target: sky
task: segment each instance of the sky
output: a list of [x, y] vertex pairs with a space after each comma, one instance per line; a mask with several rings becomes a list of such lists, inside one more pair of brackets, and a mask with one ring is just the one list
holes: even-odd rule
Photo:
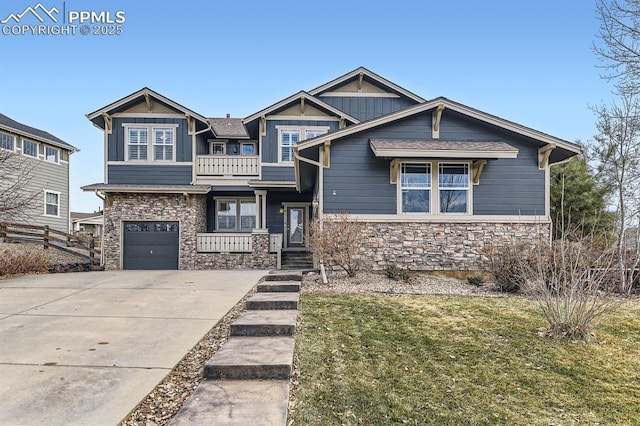
[[[50, 35], [25, 33], [10, 20], [0, 35], [0, 112], [17, 121], [47, 131], [80, 149], [70, 157], [71, 211], [93, 212], [102, 205], [94, 193], [82, 193], [81, 186], [104, 181], [103, 134], [84, 116], [146, 86], [206, 117], [245, 117], [299, 91], [312, 89], [361, 66], [428, 100], [441, 96], [569, 141], [591, 142], [595, 133], [595, 116], [589, 107], [613, 101], [611, 84], [602, 78], [592, 47], [597, 41], [598, 23], [593, 0], [542, 0], [530, 1], [494, 0], [402, 1], [387, 2], [323, 0], [319, 2], [279, 1], [233, 1], [189, 0], [166, 2], [107, 0], [40, 0], [47, 11], [56, 6], [65, 25], [76, 25], [75, 34]], [[1, 0], [0, 21], [37, 5], [39, 0]], [[122, 24], [79, 22], [80, 12], [108, 12], [111, 21], [124, 17]], [[25, 15], [19, 25], [40, 23], [31, 15]], [[122, 34], [95, 35], [94, 30], [116, 31]], [[81, 34], [81, 25], [88, 25], [89, 34]], [[47, 25], [57, 25], [45, 17]]]

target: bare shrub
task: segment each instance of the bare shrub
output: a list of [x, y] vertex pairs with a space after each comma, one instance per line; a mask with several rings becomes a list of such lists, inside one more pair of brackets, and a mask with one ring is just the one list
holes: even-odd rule
[[315, 256], [326, 264], [330, 265], [334, 265], [344, 270], [349, 277], [354, 277], [360, 269], [362, 262], [359, 252], [363, 243], [363, 236], [364, 224], [355, 220], [351, 219], [345, 214], [341, 214], [334, 219], [321, 221], [318, 219], [311, 223], [309, 233], [309, 241], [310, 249]]
[[39, 191], [31, 190], [29, 185], [32, 179], [32, 172], [35, 163], [19, 153], [3, 149], [0, 149], [0, 222], [28, 222], [30, 219], [30, 213], [39, 194]]
[[498, 245], [487, 245], [484, 249], [484, 254], [487, 258], [489, 271], [492, 275], [498, 290], [504, 292], [516, 293], [525, 285], [525, 276], [523, 269], [525, 261], [530, 255], [531, 247], [530, 243], [518, 242], [507, 242], [509, 243]]
[[620, 303], [610, 295], [616, 290], [612, 283], [611, 277], [616, 257], [616, 249], [602, 249], [590, 236], [573, 241], [565, 238], [551, 242], [539, 242], [528, 259], [520, 258], [520, 268], [526, 293], [536, 301], [549, 325], [546, 334], [552, 337], [561, 337], [573, 340], [587, 340], [602, 318], [615, 309]]
[[40, 273], [47, 272], [49, 265], [49, 261], [47, 257], [39, 247], [18, 245], [4, 243], [0, 245], [0, 276], [21, 274], [34, 273]]

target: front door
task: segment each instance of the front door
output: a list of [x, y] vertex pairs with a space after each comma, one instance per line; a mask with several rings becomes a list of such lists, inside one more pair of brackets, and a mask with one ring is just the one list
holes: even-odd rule
[[300, 248], [305, 247], [306, 217], [306, 207], [288, 207], [287, 212], [287, 226], [286, 233], [287, 237], [286, 246], [289, 248]]

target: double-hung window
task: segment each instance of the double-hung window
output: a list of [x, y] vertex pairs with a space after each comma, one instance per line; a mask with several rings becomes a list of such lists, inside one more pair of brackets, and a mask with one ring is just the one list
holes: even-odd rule
[[48, 147], [45, 147], [45, 157], [46, 161], [52, 162], [58, 164], [60, 159], [60, 152], [58, 149], [50, 147], [46, 146]]
[[458, 164], [440, 163], [438, 176], [439, 198], [440, 213], [468, 213], [469, 176], [469, 168], [468, 164]]
[[226, 142], [222, 141], [209, 141], [210, 145], [210, 154], [213, 155], [225, 155], [226, 151]]
[[153, 129], [154, 136], [153, 140], [154, 160], [157, 161], [173, 161], [174, 143], [174, 128], [163, 128], [159, 127]]
[[221, 199], [217, 201], [216, 215], [217, 213], [216, 228], [217, 231], [250, 231], [254, 229], [256, 225], [256, 204], [254, 199]]
[[22, 144], [23, 146], [22, 151], [24, 155], [32, 157], [38, 157], [38, 144], [35, 142], [29, 140], [23, 139]]
[[281, 149], [280, 162], [293, 162], [294, 157], [293, 154], [293, 146], [300, 142], [300, 130], [296, 129], [297, 130], [281, 130], [280, 135], [280, 145]]
[[147, 160], [148, 144], [148, 128], [144, 127], [128, 127], [128, 160], [136, 160], [145, 161]]
[[59, 217], [60, 199], [60, 193], [44, 190], [44, 202], [45, 206], [44, 210], [44, 214], [48, 216], [54, 216]]
[[256, 155], [256, 144], [252, 142], [244, 142], [242, 143], [241, 144], [241, 154], [244, 155]]
[[4, 133], [0, 132], [0, 148], [6, 149], [7, 150], [14, 151], [15, 147], [15, 137], [11, 135]]
[[402, 213], [429, 213], [431, 209], [430, 207], [431, 189], [431, 164], [427, 163], [403, 163], [401, 170], [401, 179]]

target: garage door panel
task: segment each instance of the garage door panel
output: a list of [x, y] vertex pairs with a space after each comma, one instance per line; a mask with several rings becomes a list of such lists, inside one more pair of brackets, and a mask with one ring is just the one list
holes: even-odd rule
[[178, 268], [179, 244], [179, 227], [178, 222], [132, 222], [124, 222], [123, 255], [123, 269], [153, 269], [157, 270]]

